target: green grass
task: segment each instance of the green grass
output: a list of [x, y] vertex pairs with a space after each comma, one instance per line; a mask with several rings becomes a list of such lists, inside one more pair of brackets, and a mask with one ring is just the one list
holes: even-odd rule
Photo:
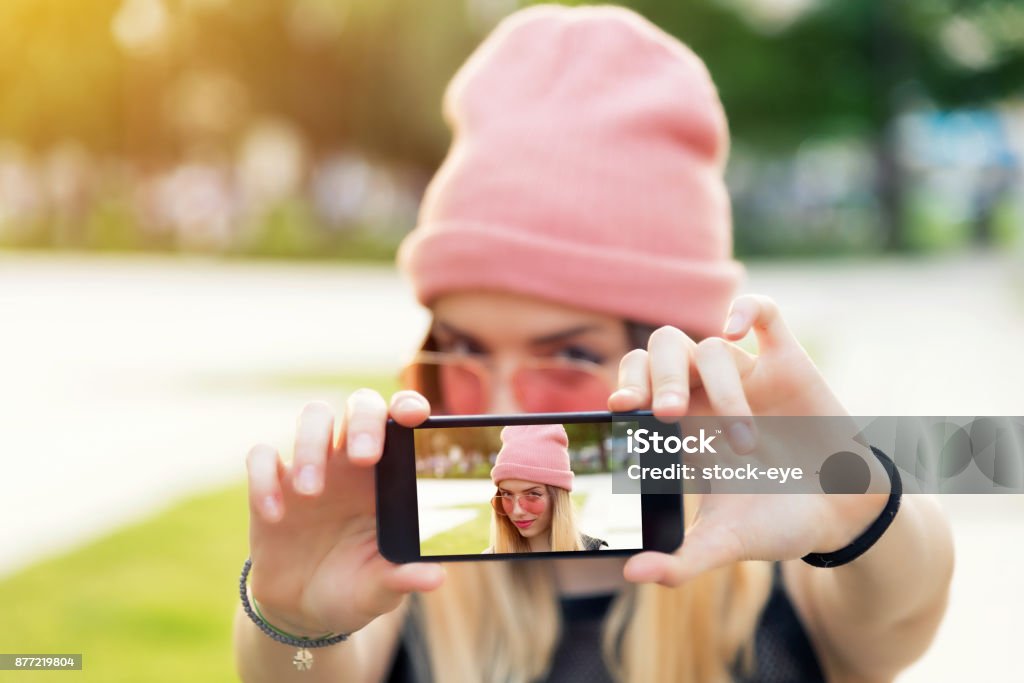
[[[105, 683], [134, 682], [226, 681], [235, 679], [231, 637], [233, 616], [237, 603], [237, 578], [248, 549], [247, 503], [244, 484], [191, 497], [144, 521], [126, 527], [74, 551], [40, 563], [0, 581], [0, 605], [4, 605], [0, 625], [0, 651], [9, 653], [58, 654], [83, 653], [83, 672], [33, 672], [31, 681], [87, 680]], [[433, 537], [425, 546], [427, 552], [439, 554], [479, 553], [489, 545], [489, 503], [461, 506], [478, 510], [473, 520]], [[25, 681], [26, 675], [0, 671], [0, 681]], [[586, 497], [580, 493], [572, 495], [578, 510]]]
[[[32, 681], [88, 680], [106, 683], [133, 682], [227, 681], [235, 679], [231, 638], [233, 614], [237, 604], [237, 577], [247, 553], [248, 520], [245, 487], [241, 485], [224, 490], [191, 497], [140, 523], [133, 524], [65, 555], [45, 561], [0, 581], [0, 597], [4, 618], [0, 620], [0, 651], [11, 653], [83, 653], [83, 672], [33, 672]], [[481, 552], [489, 543], [489, 504], [475, 504], [476, 519], [430, 539], [438, 554]], [[21, 681], [26, 675], [0, 671], [0, 681]]]
[[[490, 526], [491, 508], [490, 504], [466, 504], [450, 506], [451, 509], [474, 509], [478, 514], [471, 520], [433, 536], [425, 542], [421, 542], [421, 555], [443, 555], [478, 554], [490, 546]], [[587, 495], [579, 492], [571, 495], [577, 510], [581, 510]]]
[[[97, 681], [103, 683], [134, 682], [235, 681], [232, 642], [232, 620], [238, 602], [237, 579], [248, 550], [248, 509], [245, 484], [241, 483], [226, 489], [192, 496], [143, 521], [125, 527], [73, 551], [41, 562], [0, 581], [0, 653], [83, 654], [83, 671], [34, 672], [30, 675], [0, 671], [0, 681]], [[397, 383], [379, 375], [328, 372], [257, 377], [201, 378], [210, 392], [234, 382], [253, 382], [272, 391], [335, 387], [343, 394], [364, 385], [389, 394]]]
[[[31, 681], [174, 682], [189, 680], [222, 681], [235, 679], [231, 640], [232, 619], [237, 600], [237, 577], [247, 553], [247, 506], [244, 486], [235, 486], [226, 490], [192, 497], [145, 521], [130, 526], [58, 558], [45, 561], [0, 582], [0, 600], [5, 618], [0, 619], [0, 651], [11, 653], [83, 653], [83, 672], [33, 672]], [[27, 675], [0, 671], [0, 681], [26, 680]]]
[[476, 516], [471, 520], [433, 536], [426, 541], [421, 543], [421, 554], [429, 555], [479, 554], [490, 545], [490, 522], [491, 508], [490, 504], [467, 504], [463, 505], [450, 506], [454, 509], [473, 509], [477, 511]]

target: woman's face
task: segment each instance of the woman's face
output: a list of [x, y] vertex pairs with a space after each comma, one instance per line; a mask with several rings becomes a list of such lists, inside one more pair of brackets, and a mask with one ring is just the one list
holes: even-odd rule
[[518, 397], [531, 390], [523, 386], [525, 374], [519, 375], [519, 385], [514, 387], [512, 379], [525, 361], [532, 359], [573, 359], [593, 362], [602, 388], [593, 398], [595, 405], [587, 405], [579, 410], [605, 410], [608, 395], [614, 390], [619, 360], [630, 348], [625, 324], [621, 319], [577, 309], [522, 295], [493, 292], [467, 292], [450, 294], [439, 298], [433, 306], [433, 321], [431, 333], [437, 343], [438, 351], [476, 356], [491, 368], [488, 396], [484, 400], [487, 413], [555, 412], [566, 409], [559, 405], [545, 406], [544, 394], [534, 395], [530, 406], [522, 406]]
[[539, 536], [548, 532], [551, 526], [552, 510], [552, 500], [545, 484], [515, 479], [508, 479], [498, 482], [499, 494], [502, 498], [502, 504], [505, 513], [523, 538]]

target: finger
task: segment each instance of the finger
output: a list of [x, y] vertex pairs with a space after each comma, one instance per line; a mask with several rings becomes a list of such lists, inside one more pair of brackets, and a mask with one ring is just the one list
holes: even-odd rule
[[373, 567], [374, 577], [364, 583], [360, 593], [362, 601], [361, 608], [373, 615], [382, 614], [393, 610], [399, 603], [403, 595], [412, 592], [425, 592], [438, 588], [444, 581], [445, 573], [441, 565], [434, 563], [415, 563], [396, 565], [384, 562], [386, 566]]
[[323, 490], [324, 480], [324, 470], [334, 431], [334, 414], [330, 405], [321, 401], [315, 401], [307, 404], [298, 418], [292, 470], [292, 486], [297, 493], [310, 496], [317, 495]]
[[702, 381], [705, 393], [715, 414], [723, 417], [727, 438], [734, 451], [738, 453], [750, 453], [756, 447], [756, 434], [752, 417], [752, 412], [746, 397], [740, 374], [732, 354], [729, 349], [730, 343], [720, 338], [713, 337], [703, 340], [698, 344], [695, 355], [696, 365]]
[[724, 336], [731, 340], [738, 340], [744, 337], [752, 328], [757, 336], [759, 350], [765, 351], [782, 346], [798, 343], [785, 323], [774, 300], [764, 295], [748, 294], [734, 299], [724, 330]]
[[260, 444], [250, 449], [246, 460], [250, 509], [254, 516], [271, 523], [277, 522], [283, 517], [284, 509], [280, 478], [283, 467], [275, 449], [264, 444]]
[[650, 368], [650, 380], [652, 395], [652, 409], [657, 416], [681, 416], [685, 414], [689, 403], [692, 353], [696, 345], [687, 335], [677, 328], [664, 325], [653, 332], [648, 343], [648, 361]]
[[609, 398], [609, 410], [617, 412], [643, 409], [649, 407], [651, 398], [650, 383], [650, 377], [648, 365], [648, 352], [643, 349], [633, 349], [622, 357], [619, 365], [618, 382], [618, 387]]
[[346, 449], [347, 456], [352, 463], [365, 466], [374, 465], [379, 459], [383, 450], [384, 433], [387, 416], [387, 405], [378, 392], [368, 389], [359, 389], [351, 394], [346, 403], [346, 416], [344, 428]]
[[395, 567], [384, 575], [383, 582], [386, 588], [392, 591], [403, 593], [434, 590], [442, 584], [445, 578], [445, 571], [441, 564], [434, 563], [410, 563]]
[[430, 406], [428, 400], [417, 392], [410, 390], [404, 390], [395, 393], [391, 398], [389, 413], [395, 421], [407, 427], [415, 427], [424, 421], [430, 414]]
[[741, 545], [736, 540], [734, 535], [706, 526], [697, 525], [687, 532], [684, 542], [680, 550], [673, 554], [654, 552], [646, 552], [633, 556], [626, 564], [623, 571], [624, 577], [629, 581], [640, 583], [658, 583], [667, 587], [677, 586], [703, 573], [744, 559]]

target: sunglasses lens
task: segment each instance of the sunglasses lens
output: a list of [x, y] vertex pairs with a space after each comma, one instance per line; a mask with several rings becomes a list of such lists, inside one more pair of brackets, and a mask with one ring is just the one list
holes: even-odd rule
[[500, 496], [494, 496], [491, 500], [492, 507], [496, 513], [503, 516], [507, 516], [505, 509], [504, 499]]
[[484, 398], [485, 394], [484, 384], [478, 372], [465, 363], [447, 362], [419, 361], [408, 365], [403, 371], [400, 377], [401, 385], [425, 395], [432, 401], [439, 401], [437, 408], [448, 414], [477, 414], [485, 412]]
[[[522, 366], [511, 376], [512, 390], [521, 410], [525, 412], [565, 412], [605, 410], [611, 389], [606, 379], [595, 371], [536, 359], [532, 364]], [[488, 411], [490, 399], [484, 375], [487, 369], [465, 359], [446, 358], [442, 360], [421, 360], [407, 367], [402, 376], [403, 386], [413, 389], [438, 400], [447, 414], [481, 414]]]
[[582, 369], [557, 367], [524, 368], [517, 373], [514, 380], [514, 388], [518, 402], [526, 412], [566, 412], [606, 410], [610, 389], [605, 380], [596, 374]]
[[528, 496], [524, 496], [520, 498], [520, 506], [531, 514], [540, 514], [544, 509], [546, 505], [546, 499], [542, 497], [532, 499]]
[[[540, 514], [544, 511], [547, 501], [543, 496], [533, 497], [524, 495], [518, 497], [520, 508], [531, 514]], [[505, 516], [511, 515], [515, 509], [515, 497], [496, 495], [492, 500], [492, 506], [498, 514]]]
[[483, 383], [479, 375], [467, 366], [456, 364], [443, 364], [438, 369], [441, 395], [447, 412], [454, 414], [476, 414], [484, 412], [486, 408]]

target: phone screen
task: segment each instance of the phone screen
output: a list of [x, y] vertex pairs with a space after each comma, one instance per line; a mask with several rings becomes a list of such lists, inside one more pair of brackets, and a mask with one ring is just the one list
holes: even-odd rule
[[384, 452], [376, 471], [378, 549], [393, 562], [436, 561], [472, 561], [554, 556], [581, 557], [604, 553], [626, 555], [645, 550], [674, 551], [682, 541], [682, 489], [679, 482], [633, 481], [628, 474], [647, 458], [639, 447], [646, 435], [677, 438], [678, 424], [663, 424], [646, 412], [616, 413], [604, 412], [432, 417], [413, 429], [388, 421]]
[[643, 548], [641, 496], [613, 494], [612, 475], [623, 467], [620, 429], [608, 422], [496, 426], [471, 426], [415, 429], [414, 438], [420, 555], [424, 557], [477, 554], [611, 550], [639, 550]]

